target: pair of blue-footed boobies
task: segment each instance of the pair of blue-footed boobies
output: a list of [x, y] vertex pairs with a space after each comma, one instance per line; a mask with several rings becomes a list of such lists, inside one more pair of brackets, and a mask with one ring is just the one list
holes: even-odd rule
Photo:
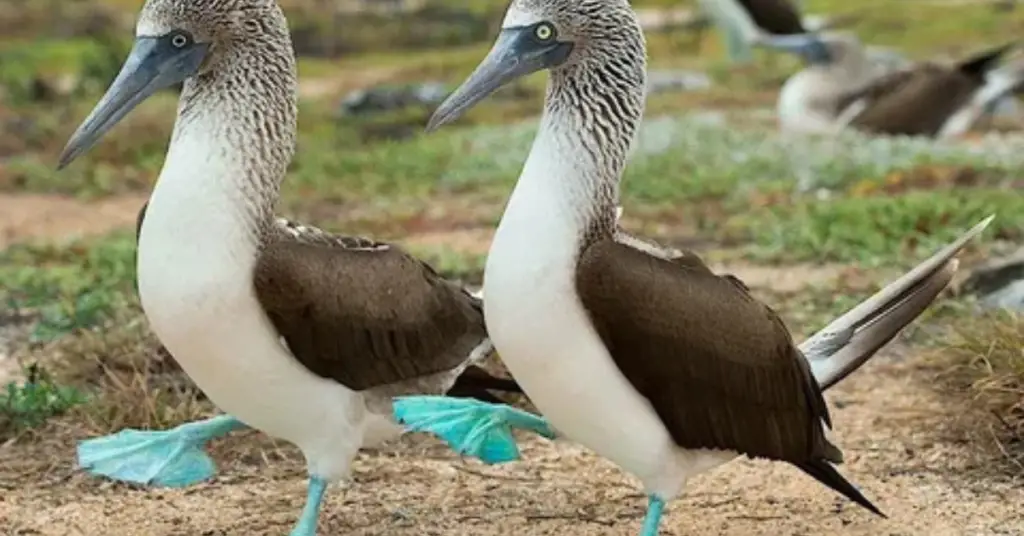
[[[328, 483], [346, 477], [358, 448], [398, 435], [403, 430], [392, 418], [392, 397], [403, 394], [444, 393], [454, 385], [465, 394], [484, 396], [493, 379], [468, 366], [491, 353], [480, 300], [395, 246], [366, 239], [338, 236], [275, 218], [273, 212], [296, 139], [297, 81], [295, 58], [285, 17], [274, 0], [148, 0], [142, 8], [131, 53], [106, 94], [72, 137], [59, 161], [62, 168], [93, 145], [105, 132], [154, 92], [184, 81], [168, 154], [144, 214], [140, 214], [138, 240], [138, 290], [143, 310], [155, 334], [191, 378], [226, 415], [164, 432], [129, 431], [80, 444], [79, 461], [94, 472], [125, 480], [174, 486], [187, 485], [212, 474], [212, 461], [201, 451], [204, 441], [246, 424], [296, 444], [306, 457], [310, 479], [307, 505], [292, 533], [297, 536], [315, 535], [320, 503]], [[493, 462], [517, 456], [509, 426], [523, 426], [548, 434], [543, 418], [495, 404], [487, 425], [472, 422], [465, 452]]]
[[[326, 483], [345, 477], [357, 449], [409, 429], [436, 432], [457, 450], [494, 463], [517, 458], [511, 426], [578, 441], [638, 476], [651, 497], [644, 535], [655, 535], [664, 503], [680, 493], [687, 479], [741, 455], [787, 461], [877, 513], [877, 509], [831, 466], [843, 456], [824, 436], [829, 417], [821, 392], [857, 368], [928, 306], [956, 270], [955, 254], [991, 220], [985, 221], [797, 347], [778, 316], [751, 296], [739, 279], [715, 275], [691, 252], [671, 252], [622, 232], [616, 218], [620, 177], [643, 111], [647, 53], [639, 25], [627, 0], [514, 0], [494, 48], [466, 83], [439, 108], [430, 126], [447, 123], [505, 83], [539, 70], [551, 71], [541, 129], [494, 239], [486, 269], [483, 304], [393, 245], [325, 233], [273, 217], [278, 191], [294, 149], [297, 107], [295, 62], [284, 16], [273, 0], [148, 0], [139, 18], [134, 49], [110, 89], [69, 142], [60, 164], [67, 165], [155, 90], [184, 81], [178, 114], [164, 167], [140, 222], [138, 264], [140, 300], [154, 332], [208, 397], [228, 415], [162, 432], [126, 432], [80, 444], [80, 462], [93, 472], [122, 480], [182, 486], [213, 473], [202, 444], [244, 423], [297, 444], [307, 459], [310, 480], [308, 501], [292, 535], [314, 535]], [[462, 394], [486, 400], [486, 388], [518, 390], [521, 385], [546, 418], [478, 400], [408, 394], [443, 394], [462, 380]], [[491, 339], [518, 381], [505, 383], [469, 367], [492, 349]]]

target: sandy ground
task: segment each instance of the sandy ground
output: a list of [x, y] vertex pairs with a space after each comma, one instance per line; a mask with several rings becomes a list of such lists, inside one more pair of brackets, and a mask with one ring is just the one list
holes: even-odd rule
[[[660, 531], [664, 535], [770, 536], [791, 535], [936, 536], [1024, 534], [1024, 485], [992, 477], [985, 461], [951, 424], [965, 417], [956, 402], [942, 400], [930, 384], [935, 374], [922, 366], [923, 358], [906, 348], [889, 348], [863, 369], [827, 394], [836, 426], [836, 439], [848, 458], [841, 470], [889, 515], [889, 519], [875, 518], [787, 465], [741, 460], [692, 480], [683, 496], [670, 505]], [[350, 486], [329, 492], [321, 518], [320, 534], [411, 536], [432, 535], [637, 535], [646, 503], [634, 480], [578, 445], [524, 437], [524, 461], [492, 468], [458, 458], [430, 437], [411, 436], [386, 447], [359, 455]], [[0, 444], [0, 535], [111, 535], [286, 535], [300, 510], [305, 496], [304, 466], [298, 453], [253, 432], [237, 434], [214, 445], [220, 471], [215, 480], [184, 490], [140, 489], [89, 477], [74, 469], [74, 439], [82, 439], [69, 425], [58, 423], [39, 441]], [[125, 202], [124, 216], [110, 217], [111, 226], [131, 225], [140, 202]], [[824, 281], [837, 273], [825, 268], [816, 277]], [[757, 274], [734, 271], [756, 283]]]
[[[662, 535], [774, 536], [785, 535], [973, 535], [1024, 534], [1024, 486], [987, 477], [970, 446], [945, 430], [958, 411], [934, 394], [920, 368], [890, 351], [829, 393], [839, 441], [849, 460], [841, 470], [890, 516], [889, 520], [873, 517], [787, 465], [740, 460], [692, 481], [683, 497], [671, 504], [662, 527]], [[359, 456], [350, 486], [330, 491], [321, 518], [321, 534], [386, 535], [637, 535], [645, 502], [633, 480], [580, 446], [531, 438], [524, 441], [524, 461], [495, 467], [460, 460], [432, 439], [416, 436]], [[141, 490], [88, 477], [72, 468], [73, 448], [70, 442], [0, 446], [0, 529], [6, 535], [285, 535], [303, 505], [305, 481], [299, 456], [290, 449], [274, 450], [260, 434], [250, 433], [222, 440], [215, 449], [222, 470], [216, 480], [185, 490]]]
[[70, 197], [39, 194], [18, 194], [0, 193], [0, 249], [21, 240], [44, 239], [62, 241], [101, 234], [117, 228], [134, 226], [136, 214], [149, 197], [143, 194], [119, 196], [90, 203], [85, 203]]

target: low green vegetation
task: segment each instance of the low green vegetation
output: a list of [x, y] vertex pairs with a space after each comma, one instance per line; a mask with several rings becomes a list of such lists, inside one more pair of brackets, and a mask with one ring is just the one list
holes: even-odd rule
[[30, 338], [31, 342], [41, 343], [53, 341], [68, 333], [100, 325], [116, 309], [126, 304], [133, 292], [134, 272], [134, 238], [124, 232], [119, 232], [107, 238], [64, 245], [49, 245], [28, 244], [12, 246], [0, 252], [0, 281], [5, 282], [0, 289], [0, 300], [8, 309], [33, 312], [37, 318]]
[[30, 366], [26, 372], [27, 379], [22, 383], [10, 382], [0, 392], [0, 439], [20, 434], [44, 424], [50, 418], [62, 414], [87, 401], [85, 396], [78, 388], [56, 384], [46, 370], [37, 366]]

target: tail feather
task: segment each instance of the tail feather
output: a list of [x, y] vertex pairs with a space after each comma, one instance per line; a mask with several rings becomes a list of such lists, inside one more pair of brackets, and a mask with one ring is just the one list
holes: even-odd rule
[[1024, 87], [1024, 62], [1018, 60], [1009, 63], [987, 73], [986, 82], [982, 89], [978, 91], [972, 100], [974, 105], [988, 111], [996, 101]]
[[962, 107], [946, 120], [941, 129], [938, 138], [942, 139], [959, 137], [973, 128], [983, 119], [990, 116], [999, 102], [1010, 94], [1020, 91], [1024, 86], [1024, 62], [1018, 60], [989, 71], [985, 75], [984, 84], [973, 93], [969, 102]]
[[881, 517], [888, 518], [885, 514], [865, 497], [855, 486], [844, 477], [827, 461], [821, 459], [799, 464], [796, 466], [821, 483], [836, 491], [864, 508]]
[[1003, 56], [1012, 49], [1017, 46], [1016, 40], [980, 52], [960, 62], [956, 67], [962, 72], [969, 75], [981, 78], [996, 65]]
[[524, 394], [523, 390], [514, 379], [497, 377], [491, 374], [484, 369], [476, 365], [469, 365], [456, 380], [447, 393], [448, 396], [462, 398], [471, 398], [490, 403], [505, 403], [489, 391], [496, 391], [517, 394]]
[[971, 240], [980, 234], [993, 221], [993, 214], [970, 229], [957, 239], [869, 298], [838, 318], [802, 343], [800, 349], [809, 361], [814, 375], [823, 390], [837, 383], [862, 365], [922, 312], [946, 286], [957, 269], [958, 261], [954, 257]]

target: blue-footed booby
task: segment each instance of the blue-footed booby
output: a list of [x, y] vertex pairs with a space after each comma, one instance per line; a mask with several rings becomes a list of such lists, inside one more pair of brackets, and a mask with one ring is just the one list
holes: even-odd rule
[[[875, 297], [852, 310], [799, 347], [777, 314], [752, 296], [740, 279], [714, 274], [695, 254], [672, 255], [649, 244], [641, 247], [620, 235], [615, 216], [622, 173], [643, 114], [646, 77], [646, 48], [641, 29], [627, 0], [513, 0], [491, 51], [470, 76], [433, 114], [428, 130], [449, 123], [503, 85], [537, 71], [549, 71], [546, 99], [537, 135], [493, 240], [484, 274], [485, 318], [493, 342], [513, 376], [558, 434], [590, 448], [639, 478], [650, 500], [641, 534], [656, 535], [665, 503], [680, 494], [688, 479], [741, 456], [788, 462], [876, 514], [882, 512], [836, 470], [844, 455], [825, 435], [832, 422], [821, 390], [864, 361], [926, 307], [956, 269], [954, 254], [991, 222], [991, 216]], [[409, 397], [396, 401], [396, 413], [414, 428], [443, 430], [446, 413], [481, 406], [478, 401]]]
[[[137, 259], [139, 296], [144, 313], [157, 337], [209, 399], [228, 414], [165, 431], [128, 431], [81, 443], [78, 458], [92, 472], [124, 480], [183, 487], [212, 473], [212, 462], [201, 450], [206, 440], [246, 424], [298, 445], [305, 457], [310, 478], [306, 505], [291, 535], [312, 536], [316, 532], [320, 504], [328, 483], [346, 478], [358, 449], [398, 435], [404, 430], [392, 417], [392, 396], [406, 394], [444, 394], [474, 364], [492, 352], [479, 299], [396, 246], [364, 238], [335, 235], [274, 217], [274, 208], [296, 141], [297, 81], [295, 58], [285, 17], [274, 0], [146, 0], [138, 18], [133, 49], [109, 89], [69, 141], [59, 161], [61, 169], [86, 151], [136, 106], [158, 90], [183, 82], [178, 112], [165, 162], [144, 213], [140, 212]], [[518, 457], [510, 428], [516, 425], [549, 434], [542, 418], [500, 405], [488, 405], [495, 409], [485, 426], [476, 425], [462, 452], [492, 463]], [[481, 393], [488, 383], [475, 376], [461, 383], [463, 394]]]
[[1024, 75], [1019, 68], [997, 69], [998, 62], [1015, 44], [1005, 44], [986, 49], [956, 63], [922, 62], [893, 70], [883, 69], [869, 59], [862, 44], [852, 33], [832, 32], [812, 36], [769, 37], [758, 44], [802, 55], [808, 66], [787, 80], [780, 91], [777, 107], [780, 127], [784, 132], [831, 134], [847, 128], [878, 134], [926, 136], [940, 138], [956, 137], [965, 133], [992, 109], [996, 103], [1019, 87]]

